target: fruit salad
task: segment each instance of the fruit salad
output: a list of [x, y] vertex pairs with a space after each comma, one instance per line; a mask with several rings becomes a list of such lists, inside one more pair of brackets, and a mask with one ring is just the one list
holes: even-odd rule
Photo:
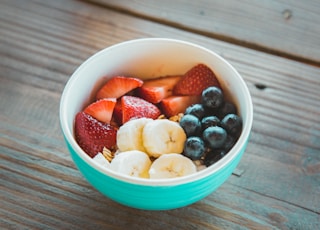
[[226, 98], [219, 82], [213, 71], [207, 65], [199, 63], [185, 73], [180, 75], [164, 76], [144, 81], [136, 77], [114, 76], [101, 87], [96, 94], [95, 100], [75, 116], [75, 138], [80, 147], [97, 163], [118, 173], [140, 178], [161, 179], [179, 177], [192, 174], [215, 163], [227, 154], [240, 136], [242, 128], [242, 118], [238, 115], [236, 106]]

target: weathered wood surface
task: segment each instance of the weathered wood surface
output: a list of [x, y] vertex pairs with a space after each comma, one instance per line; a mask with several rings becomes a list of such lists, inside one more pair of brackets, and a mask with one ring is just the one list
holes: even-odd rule
[[270, 53], [279, 55], [297, 60], [320, 65], [320, 16], [319, 11], [320, 5], [320, 1], [314, 0], [303, 1], [293, 0], [289, 1], [277, 0], [262, 1], [258, 0], [247, 0], [243, 1], [233, 0], [200, 0], [196, 1], [176, 0], [178, 1], [164, 0], [160, 1], [154, 0], [142, 0], [138, 1], [124, 0], [89, 0], [95, 3], [139, 17], [202, 34], [209, 37], [225, 40], [229, 42]]
[[[2, 0], [0, 4], [0, 109], [0, 178], [1, 182], [0, 209], [0, 229], [126, 229], [129, 225], [131, 229], [320, 229], [320, 68], [310, 65], [221, 41], [123, 13], [83, 1], [47, 0]], [[233, 175], [223, 186], [203, 200], [187, 207], [175, 210], [156, 212], [137, 210], [122, 206], [104, 197], [88, 184], [74, 165], [68, 153], [60, 131], [58, 112], [60, 97], [64, 86], [72, 73], [82, 62], [96, 51], [118, 42], [140, 37], [166, 37], [182, 39], [197, 43], [215, 51], [231, 62], [244, 78], [252, 95], [254, 106], [254, 121], [251, 139], [246, 152], [239, 165], [240, 176]]]

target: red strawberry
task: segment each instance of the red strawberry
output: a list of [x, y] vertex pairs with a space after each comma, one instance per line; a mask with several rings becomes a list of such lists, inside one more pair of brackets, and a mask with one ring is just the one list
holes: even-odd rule
[[97, 99], [108, 98], [118, 98], [124, 95], [134, 89], [141, 86], [143, 83], [143, 81], [139, 79], [135, 78], [131, 78], [122, 76], [117, 76], [112, 78], [108, 81], [105, 84], [98, 92], [96, 96]]
[[176, 76], [168, 76], [154, 79], [145, 81], [142, 87], [138, 88], [137, 93], [140, 97], [150, 102], [155, 104], [159, 103], [162, 99], [172, 95], [173, 88], [180, 79], [182, 76], [178, 75]]
[[101, 122], [108, 123], [110, 123], [115, 105], [116, 103], [116, 99], [114, 98], [108, 98], [104, 99], [101, 99], [91, 104], [84, 109], [84, 112], [90, 115], [94, 118]]
[[104, 124], [95, 119], [89, 115], [83, 112], [79, 112], [76, 116], [75, 121], [75, 138], [80, 147], [91, 157], [94, 157], [98, 152], [102, 152], [104, 146], [105, 147], [111, 150], [115, 149], [116, 143], [116, 139], [117, 129], [109, 124]]
[[172, 116], [176, 115], [180, 113], [184, 113], [187, 107], [188, 107], [193, 104], [199, 103], [201, 99], [201, 97], [199, 96], [171, 96], [167, 98], [166, 98], [161, 101], [160, 106], [162, 111], [168, 118]]
[[176, 85], [174, 89], [174, 94], [177, 95], [201, 95], [202, 91], [210, 86], [216, 86], [220, 88], [220, 84], [218, 80], [213, 72], [210, 68], [203, 64], [198, 64], [185, 73], [183, 77], [181, 79]]
[[157, 106], [141, 98], [140, 98], [133, 96], [124, 96], [121, 98], [122, 112], [122, 122], [123, 124], [133, 118], [141, 118], [143, 117], [155, 119], [159, 117], [161, 113]]
[[117, 102], [114, 108], [113, 116], [114, 120], [118, 125], [122, 125], [122, 109], [121, 100], [117, 100]]

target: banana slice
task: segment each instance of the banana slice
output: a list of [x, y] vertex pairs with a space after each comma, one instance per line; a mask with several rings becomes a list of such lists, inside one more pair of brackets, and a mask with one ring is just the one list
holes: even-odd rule
[[164, 154], [162, 155], [153, 162], [149, 170], [149, 173], [150, 179], [158, 179], [171, 178], [180, 177], [195, 173], [196, 171], [196, 167], [192, 160], [180, 154], [172, 153], [170, 154]]
[[110, 164], [110, 169], [114, 170], [116, 172], [134, 177], [149, 178], [149, 176], [148, 172], [152, 162], [147, 154], [141, 151], [136, 150], [133, 150], [129, 151], [121, 152], [117, 154], [116, 154]]
[[138, 119], [130, 120], [120, 127], [118, 131], [117, 132], [117, 143], [118, 149], [122, 152], [132, 150], [138, 150], [144, 152], [146, 152], [145, 147], [144, 149], [142, 134], [144, 126], [149, 122], [153, 121], [152, 119], [146, 118], [140, 118]]
[[143, 129], [142, 136], [144, 148], [149, 155], [156, 158], [163, 154], [172, 153], [182, 153], [186, 139], [186, 135], [184, 131], [180, 125], [176, 122], [165, 119], [160, 119], [150, 122], [146, 123]]
[[94, 161], [104, 167], [109, 168], [110, 166], [110, 164], [108, 160], [104, 157], [102, 153], [99, 152], [99, 153], [94, 156], [93, 159]]

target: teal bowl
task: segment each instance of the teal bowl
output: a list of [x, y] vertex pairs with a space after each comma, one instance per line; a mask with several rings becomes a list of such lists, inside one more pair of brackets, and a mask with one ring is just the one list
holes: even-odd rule
[[[147, 38], [123, 42], [104, 49], [93, 55], [80, 66], [73, 74], [67, 83], [63, 92], [60, 103], [60, 124], [68, 149], [75, 164], [83, 175], [91, 185], [107, 197], [117, 202], [130, 207], [147, 210], [168, 210], [183, 207], [199, 201], [209, 195], [228, 179], [238, 164], [246, 148], [252, 127], [253, 111], [251, 98], [248, 88], [239, 73], [225, 60], [214, 52], [198, 45], [183, 41], [163, 38]], [[138, 76], [142, 79], [149, 79], [167, 75], [181, 74], [185, 72], [197, 63], [204, 63], [214, 71], [218, 78], [227, 97], [235, 103], [243, 120], [243, 130], [237, 142], [227, 155], [216, 163], [194, 174], [178, 178], [166, 179], [152, 179], [136, 178], [119, 174], [94, 162], [78, 145], [74, 137], [74, 119], [76, 114], [92, 101], [98, 89], [107, 78], [115, 75]]]

